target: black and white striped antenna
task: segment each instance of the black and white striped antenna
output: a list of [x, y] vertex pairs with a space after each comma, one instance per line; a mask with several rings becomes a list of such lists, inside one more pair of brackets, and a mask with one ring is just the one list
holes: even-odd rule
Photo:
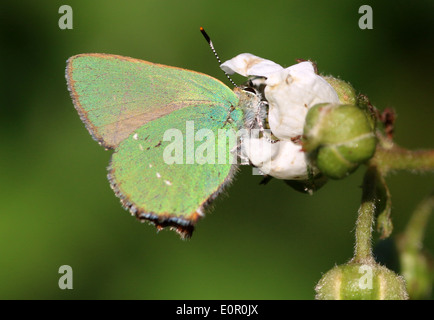
[[[220, 66], [222, 63], [217, 53], [209, 36], [205, 31], [203, 27], [200, 27], [200, 30], [205, 39], [213, 52]], [[231, 83], [236, 87], [238, 87], [238, 85], [230, 78], [229, 74], [222, 70]]]

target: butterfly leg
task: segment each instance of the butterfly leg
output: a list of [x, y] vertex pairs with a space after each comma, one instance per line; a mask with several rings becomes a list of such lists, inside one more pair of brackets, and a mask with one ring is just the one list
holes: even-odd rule
[[230, 123], [233, 123], [234, 121], [231, 116], [231, 114], [235, 109], [235, 108], [232, 104], [231, 106], [228, 113], [227, 117], [223, 125], [223, 128], [226, 124]]

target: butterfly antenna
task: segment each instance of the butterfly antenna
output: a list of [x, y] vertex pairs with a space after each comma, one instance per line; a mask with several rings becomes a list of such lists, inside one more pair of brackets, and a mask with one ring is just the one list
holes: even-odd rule
[[[205, 39], [213, 52], [219, 64], [221, 65], [222, 63], [217, 53], [209, 36], [205, 31], [203, 27], [200, 27], [200, 30]], [[230, 77], [229, 74], [222, 70], [231, 83], [236, 87], [239, 87], [235, 83]]]

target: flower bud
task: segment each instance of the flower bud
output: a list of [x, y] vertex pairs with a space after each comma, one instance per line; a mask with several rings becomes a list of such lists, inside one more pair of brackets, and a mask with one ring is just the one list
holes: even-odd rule
[[360, 164], [370, 159], [374, 155], [376, 144], [376, 139], [371, 126], [363, 111], [354, 105], [330, 104], [324, 103], [313, 106], [309, 111], [306, 118], [306, 122], [304, 127], [303, 148], [308, 154], [310, 161], [324, 174], [329, 178], [340, 179], [345, 177], [357, 169]]
[[409, 296], [407, 295], [404, 279], [385, 267], [375, 263], [371, 264], [353, 263], [351, 262], [347, 264], [336, 266], [325, 274], [320, 280], [315, 288], [317, 300], [407, 300]]
[[336, 92], [338, 96], [339, 100], [341, 104], [347, 104], [356, 105], [357, 101], [357, 98], [355, 90], [349, 83], [337, 78], [335, 78], [331, 76], [324, 76], [323, 78], [331, 85]]

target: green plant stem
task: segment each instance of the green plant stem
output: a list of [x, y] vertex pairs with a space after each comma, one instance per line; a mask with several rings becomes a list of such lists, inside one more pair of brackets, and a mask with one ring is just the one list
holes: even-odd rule
[[376, 212], [377, 220], [376, 222], [377, 226], [377, 230], [380, 234], [380, 239], [384, 239], [390, 236], [393, 229], [393, 225], [390, 217], [392, 208], [391, 194], [389, 189], [386, 183], [384, 176], [378, 172], [377, 179], [378, 177], [378, 182], [376, 191], [377, 205]]
[[422, 172], [430, 171], [434, 171], [434, 150], [417, 150], [413, 151], [402, 148], [394, 144], [385, 148], [380, 143], [371, 162], [375, 164], [380, 172], [385, 176], [389, 171], [398, 170], [406, 170]]
[[434, 274], [434, 266], [429, 254], [423, 249], [423, 240], [430, 216], [434, 208], [434, 192], [429, 197], [425, 198], [417, 207], [413, 212], [405, 230], [397, 239], [399, 255], [400, 268], [402, 275], [406, 278], [408, 292], [411, 298], [417, 300], [430, 298], [433, 286]]
[[434, 194], [431, 195], [421, 202], [413, 213], [409, 222], [404, 232], [404, 236], [405, 242], [407, 249], [418, 251], [422, 248], [422, 244], [425, 230], [431, 213], [434, 207]]
[[356, 224], [355, 238], [356, 238], [354, 257], [351, 262], [357, 263], [370, 264], [374, 263], [374, 259], [372, 255], [372, 236], [373, 224], [376, 206], [376, 187], [378, 176], [378, 172], [376, 166], [369, 166], [364, 176], [362, 196], [362, 202], [358, 212], [358, 216]]

